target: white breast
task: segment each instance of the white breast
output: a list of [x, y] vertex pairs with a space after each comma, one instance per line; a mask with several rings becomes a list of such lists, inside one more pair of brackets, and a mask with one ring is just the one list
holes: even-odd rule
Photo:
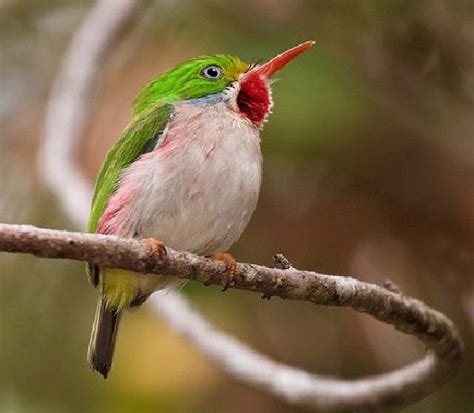
[[183, 103], [178, 105], [164, 135], [164, 140], [160, 147], [128, 170], [125, 177], [136, 181], [138, 188], [128, 219], [131, 236], [158, 238], [171, 247], [201, 254], [208, 254], [219, 251], [226, 251], [239, 237], [248, 223], [257, 203], [261, 182], [262, 160], [260, 146], [259, 131], [224, 103], [220, 102], [206, 105]]

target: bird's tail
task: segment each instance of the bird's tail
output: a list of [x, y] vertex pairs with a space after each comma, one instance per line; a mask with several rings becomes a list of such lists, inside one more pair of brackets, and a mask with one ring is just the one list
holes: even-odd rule
[[97, 371], [106, 379], [111, 367], [115, 346], [116, 337], [121, 316], [121, 312], [107, 306], [104, 298], [100, 295], [99, 297], [88, 348], [87, 359], [89, 365], [91, 369]]

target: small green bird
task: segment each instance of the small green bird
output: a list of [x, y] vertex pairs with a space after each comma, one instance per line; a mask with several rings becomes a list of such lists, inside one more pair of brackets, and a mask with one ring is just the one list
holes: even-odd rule
[[[249, 221], [257, 203], [261, 183], [262, 163], [260, 144], [260, 132], [272, 106], [270, 77], [298, 55], [313, 46], [314, 41], [307, 41], [280, 54], [263, 65], [249, 64], [236, 57], [227, 55], [214, 55], [195, 58], [165, 72], [145, 86], [134, 102], [131, 121], [116, 144], [109, 151], [97, 178], [88, 228], [88, 232], [146, 239], [157, 254], [165, 254], [164, 244], [179, 250], [184, 250], [222, 260], [228, 265], [230, 282], [236, 264], [231, 256], [225, 253], [239, 237]], [[111, 367], [118, 327], [123, 310], [141, 305], [151, 293], [159, 289], [176, 287], [181, 281], [172, 277], [142, 274], [100, 267], [90, 264], [88, 268], [89, 281], [100, 291], [87, 357], [91, 369], [98, 371], [106, 378]]]

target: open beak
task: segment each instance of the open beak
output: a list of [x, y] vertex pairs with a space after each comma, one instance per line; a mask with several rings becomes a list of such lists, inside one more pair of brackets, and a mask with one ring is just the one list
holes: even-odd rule
[[262, 65], [258, 66], [250, 71], [258, 74], [268, 79], [272, 77], [274, 73], [275, 73], [284, 67], [289, 62], [299, 55], [313, 46], [316, 42], [311, 40], [312, 41], [307, 41], [300, 44], [279, 54], [278, 55]]

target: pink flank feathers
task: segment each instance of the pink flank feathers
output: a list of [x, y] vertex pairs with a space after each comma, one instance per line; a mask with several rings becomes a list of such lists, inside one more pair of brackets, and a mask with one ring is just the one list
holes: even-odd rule
[[143, 172], [145, 168], [146, 163], [156, 155], [156, 151], [154, 151], [143, 155], [126, 169], [122, 173], [122, 177], [117, 190], [109, 199], [105, 210], [98, 223], [97, 233], [114, 235], [126, 237], [131, 237], [135, 235], [131, 233], [132, 220], [134, 212], [133, 208], [135, 195], [142, 179]]

